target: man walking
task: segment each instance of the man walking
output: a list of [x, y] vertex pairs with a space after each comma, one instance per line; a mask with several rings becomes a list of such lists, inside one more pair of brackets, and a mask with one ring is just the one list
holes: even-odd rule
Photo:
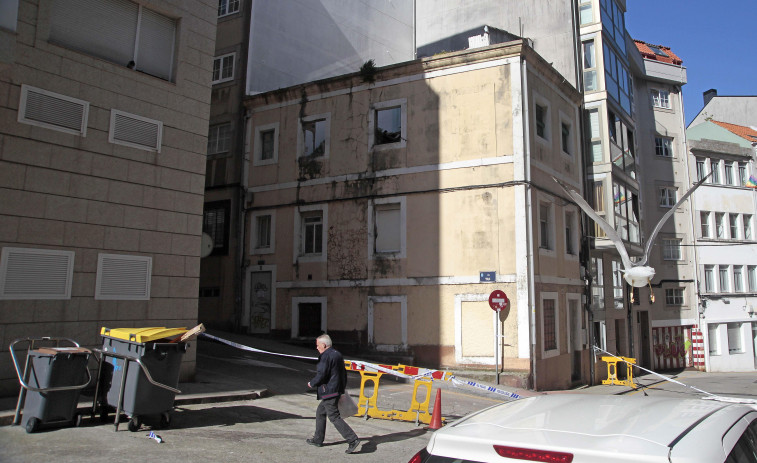
[[321, 400], [316, 412], [316, 428], [313, 437], [306, 440], [308, 444], [321, 447], [325, 438], [326, 416], [331, 421], [337, 430], [348, 443], [348, 447], [345, 453], [355, 453], [359, 444], [359, 439], [352, 429], [341, 417], [338, 408], [338, 403], [340, 395], [345, 393], [347, 375], [342, 354], [332, 347], [332, 340], [326, 333], [316, 338], [316, 348], [319, 353], [316, 376], [308, 384], [309, 388], [317, 388], [317, 398]]

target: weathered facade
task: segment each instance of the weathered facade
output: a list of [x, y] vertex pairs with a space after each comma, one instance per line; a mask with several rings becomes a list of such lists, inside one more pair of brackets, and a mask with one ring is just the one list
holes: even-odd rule
[[[245, 100], [250, 120], [248, 258], [244, 326], [292, 338], [313, 337], [324, 331], [361, 348], [410, 354], [421, 366], [493, 366], [497, 357], [504, 369], [530, 376], [530, 386], [540, 389], [565, 388], [588, 377], [587, 322], [580, 304], [584, 288], [579, 269], [580, 212], [563, 198], [553, 175], [580, 191], [582, 178], [579, 127], [580, 94], [522, 40], [473, 50], [446, 54], [256, 95]], [[495, 343], [496, 317], [487, 300], [494, 288], [506, 291], [512, 304], [501, 315], [502, 343]], [[494, 272], [494, 281], [485, 281], [480, 272]]]
[[[208, 3], [78, 1], [8, 1], [0, 25], [0, 115], [0, 249], [0, 395], [13, 394], [19, 386], [7, 347], [17, 337], [67, 336], [86, 346], [101, 345], [100, 327], [191, 326], [196, 325], [200, 243], [210, 88], [210, 65], [215, 39], [215, 6]], [[182, 379], [194, 376], [194, 348], [183, 357]]]

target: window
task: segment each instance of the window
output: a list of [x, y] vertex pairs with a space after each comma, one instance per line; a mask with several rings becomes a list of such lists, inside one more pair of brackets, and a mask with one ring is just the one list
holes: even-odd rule
[[737, 265], [733, 265], [733, 272], [734, 292], [744, 292], [743, 271], [743, 266]]
[[738, 165], [739, 184], [742, 186], [747, 186], [748, 177], [747, 172], [747, 164], [743, 162], [739, 162]]
[[211, 84], [216, 84], [233, 80], [234, 76], [235, 58], [235, 53], [231, 53], [214, 58]]
[[45, 249], [3, 247], [0, 256], [0, 300], [43, 299], [70, 299], [73, 275], [74, 261], [74, 252]]
[[591, 0], [581, 0], [579, 8], [580, 20], [580, 24], [583, 25], [589, 24], [593, 22], [593, 13]]
[[565, 122], [561, 122], [561, 145], [563, 153], [570, 155], [572, 152], [572, 143], [573, 145], [572, 136], [571, 125]]
[[624, 304], [623, 297], [623, 283], [622, 266], [619, 261], [613, 260], [612, 263], [613, 288], [614, 308], [617, 309], [623, 309]]
[[613, 186], [613, 198], [615, 214], [615, 228], [621, 239], [636, 243], [640, 243], [639, 223], [639, 213], [638, 194], [629, 187], [623, 184], [615, 183]]
[[700, 214], [701, 238], [711, 238], [711, 232], [710, 219], [711, 213], [707, 211], [701, 211]]
[[671, 108], [670, 104], [669, 93], [668, 91], [662, 90], [652, 89], [651, 91], [653, 107], [658, 108], [670, 109]]
[[50, 20], [49, 41], [166, 80], [172, 80], [175, 57], [177, 23], [175, 19], [163, 15], [143, 6], [128, 0], [55, 0], [52, 4], [49, 16]]
[[327, 258], [328, 214], [327, 205], [318, 205], [302, 206], [295, 210], [294, 231], [294, 262], [325, 262]]
[[752, 215], [745, 214], [742, 216], [743, 228], [743, 240], [753, 240], [752, 233]]
[[566, 254], [574, 256], [577, 255], [578, 243], [578, 237], [576, 221], [576, 214], [570, 210], [565, 213], [565, 249]]
[[716, 237], [719, 239], [726, 239], [725, 219], [725, 213], [716, 213], [715, 215]]
[[725, 265], [719, 265], [719, 292], [722, 293], [730, 292], [729, 270], [729, 266]]
[[588, 41], [583, 42], [584, 72], [584, 91], [594, 91], [598, 89], [595, 47], [595, 42], [593, 39]]
[[733, 162], [724, 162], [724, 176], [725, 184], [730, 185], [735, 185], [735, 181], [733, 169]]
[[230, 200], [207, 203], [205, 204], [203, 216], [203, 232], [211, 236], [213, 240], [213, 250], [211, 255], [228, 255], [229, 220], [230, 206]]
[[705, 292], [712, 293], [716, 292], [715, 283], [714, 269], [714, 265], [704, 265]]
[[229, 152], [231, 145], [231, 123], [224, 123], [210, 126], [208, 136], [208, 143], [207, 154], [211, 155]]
[[741, 332], [742, 324], [740, 323], [727, 323], [727, 331], [729, 354], [734, 354], [743, 353], [744, 351]]
[[662, 207], [673, 207], [677, 201], [676, 196], [676, 189], [669, 187], [661, 187], [659, 190], [659, 205]]
[[542, 338], [543, 350], [545, 353], [551, 351], [557, 351], [557, 308], [556, 299], [543, 294], [542, 299]]
[[274, 217], [272, 212], [257, 212], [253, 214], [253, 235], [252, 248], [255, 253], [268, 253], [273, 252], [274, 248], [275, 232]]
[[549, 113], [548, 106], [545, 104], [535, 103], [535, 116], [536, 132], [538, 136], [542, 139], [547, 140], [549, 139]]
[[322, 114], [302, 118], [300, 122], [300, 132], [298, 136], [299, 157], [329, 157], [330, 133], [330, 114]]
[[729, 214], [729, 231], [731, 239], [739, 239], [739, 219], [738, 214]]
[[748, 290], [750, 292], [757, 292], [757, 266], [747, 266]]
[[73, 98], [60, 94], [22, 84], [18, 116], [18, 122], [34, 125], [77, 135], [86, 136], [89, 108], [89, 102]]
[[5, 29], [12, 32], [16, 32], [17, 28], [17, 24], [19, 0], [8, 1], [0, 2], [0, 29]]
[[402, 130], [401, 117], [402, 112], [400, 107], [391, 107], [393, 108], [379, 109], [375, 111], [375, 122], [374, 144], [379, 145], [397, 143], [401, 141]]
[[720, 170], [719, 166], [720, 164], [718, 160], [714, 159], [710, 161], [711, 167], [711, 172], [712, 174], [710, 178], [712, 184], [719, 184], [721, 183], [720, 174]]
[[710, 355], [720, 355], [719, 345], [718, 332], [719, 324], [708, 324], [708, 346]]
[[604, 281], [603, 268], [603, 259], [601, 258], [592, 257], [591, 260], [592, 288], [592, 307], [604, 311], [604, 289], [603, 285]]
[[665, 137], [655, 137], [655, 151], [657, 156], [664, 157], [673, 157], [672, 146], [672, 139]]
[[684, 304], [684, 292], [683, 288], [667, 288], [665, 291], [665, 300], [666, 305], [675, 305], [679, 306]]
[[663, 260], [682, 260], [682, 245], [681, 247], [682, 239], [673, 238], [671, 239], [663, 239]]
[[376, 199], [369, 204], [369, 242], [371, 247], [370, 252], [373, 256], [394, 257], [402, 258], [406, 255], [405, 202], [405, 197], [395, 198]]
[[150, 291], [152, 258], [143, 256], [106, 254], [100, 253], [98, 259], [96, 282], [95, 299], [100, 300], [150, 300]]
[[256, 125], [254, 134], [253, 159], [253, 166], [260, 166], [278, 163], [278, 142], [279, 122], [268, 124]]
[[239, 0], [219, 0], [218, 5], [218, 17], [221, 17], [235, 13], [239, 12]]
[[599, 113], [597, 109], [592, 109], [587, 112], [588, 123], [586, 129], [589, 133], [589, 137], [591, 141], [591, 147], [590, 145], [591, 154], [590, 161], [596, 163], [601, 163], [603, 160], [602, 145], [600, 129]]
[[551, 219], [552, 209], [550, 203], [539, 203], [539, 217], [540, 249], [550, 250], [553, 249], [552, 244], [552, 217]]
[[701, 158], [696, 158], [696, 163], [697, 181], [700, 181], [706, 177], [707, 173], [706, 174], [706, 169], [705, 160]]

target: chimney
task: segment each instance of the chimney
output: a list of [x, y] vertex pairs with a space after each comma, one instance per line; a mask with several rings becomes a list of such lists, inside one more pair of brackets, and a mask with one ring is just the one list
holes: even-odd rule
[[717, 96], [717, 90], [715, 89], [710, 89], [702, 93], [704, 94], [703, 95], [704, 105], [705, 107], [710, 101], [713, 97]]

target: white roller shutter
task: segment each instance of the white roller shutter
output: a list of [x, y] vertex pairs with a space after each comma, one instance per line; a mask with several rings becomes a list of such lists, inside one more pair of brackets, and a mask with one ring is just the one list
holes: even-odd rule
[[173, 65], [176, 29], [176, 21], [147, 9], [143, 7], [141, 17], [140, 28], [136, 59], [136, 68], [141, 71], [171, 81]]

